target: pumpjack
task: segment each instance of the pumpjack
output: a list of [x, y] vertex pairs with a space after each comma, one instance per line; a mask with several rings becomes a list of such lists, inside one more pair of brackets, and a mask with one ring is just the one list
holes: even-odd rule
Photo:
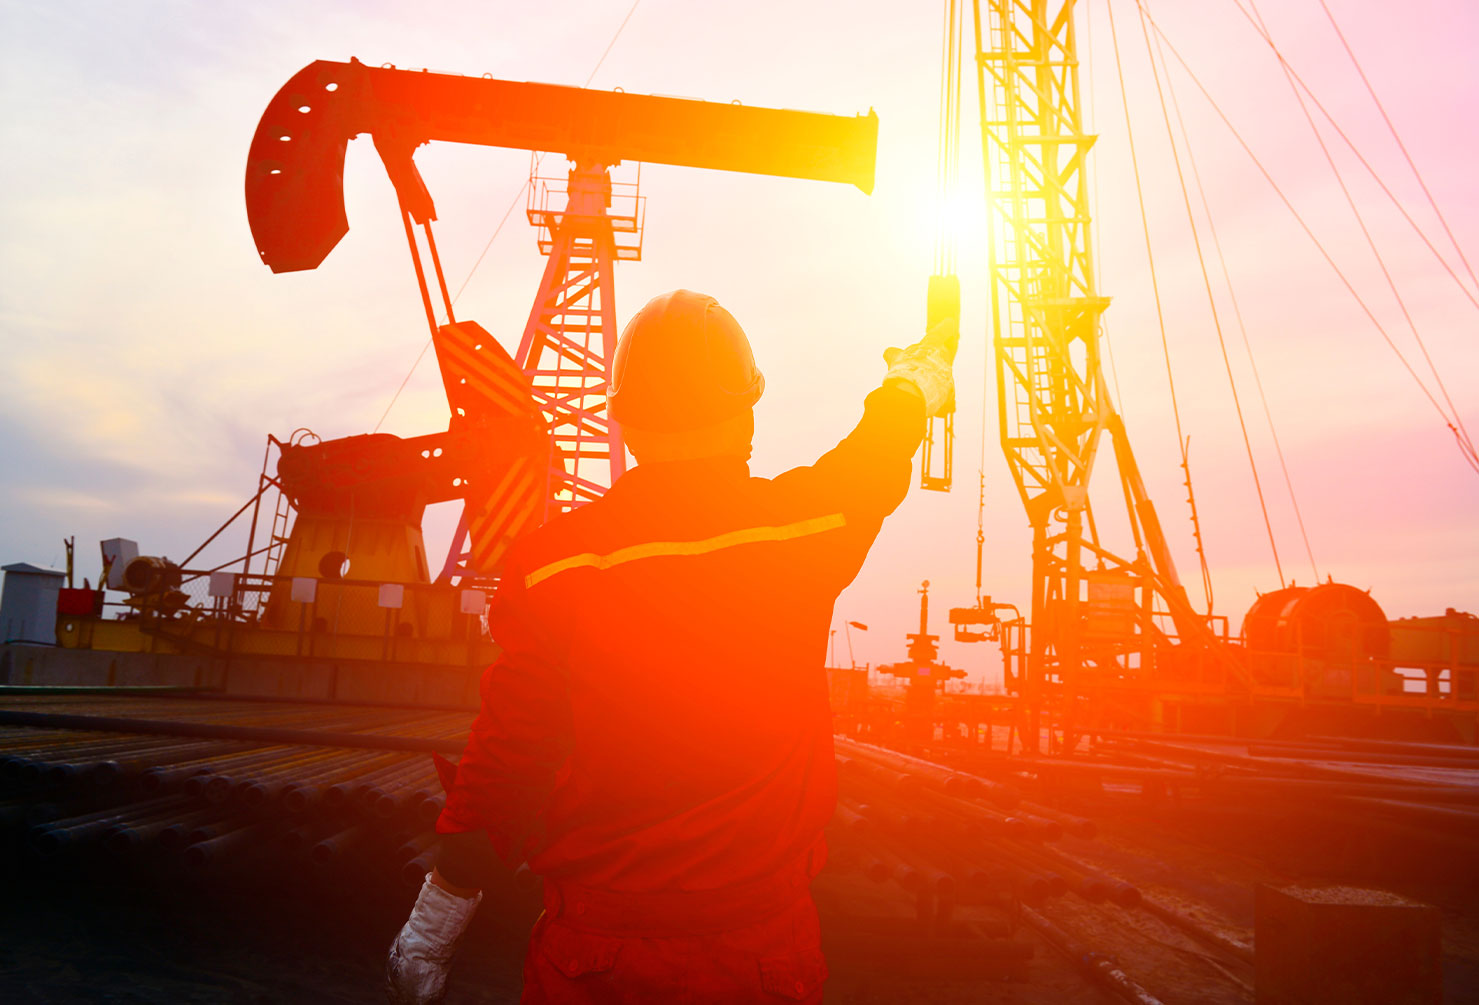
[[[261, 260], [276, 273], [316, 269], [349, 230], [342, 176], [349, 141], [368, 134], [392, 182], [450, 412], [447, 430], [408, 438], [378, 433], [322, 441], [305, 430], [269, 444], [256, 495], [208, 540], [250, 511], [246, 555], [211, 570], [139, 555], [138, 591], [115, 579], [134, 599], [122, 620], [91, 616], [64, 619], [59, 632], [65, 646], [154, 652], [176, 651], [481, 666], [490, 646], [478, 623], [511, 542], [549, 517], [598, 498], [626, 466], [621, 430], [607, 415], [605, 397], [616, 337], [614, 263], [641, 260], [645, 202], [636, 183], [612, 182], [612, 167], [646, 162], [845, 183], [872, 192], [878, 116], [843, 116], [380, 67], [353, 60], [311, 62], [282, 85], [261, 116], [248, 154], [245, 187], [248, 222]], [[433, 229], [438, 209], [413, 159], [416, 149], [436, 140], [564, 155], [570, 166], [564, 179], [531, 177], [526, 213], [548, 262], [515, 352], [509, 353], [484, 327], [455, 315]], [[459, 499], [464, 509], [451, 550], [440, 566], [428, 561], [421, 523], [426, 505]], [[192, 585], [209, 576], [209, 598], [184, 603]], [[259, 519], [271, 490], [279, 490], [270, 523]], [[257, 546], [259, 523], [266, 526], [266, 545]]]
[[[851, 183], [866, 193], [872, 191], [877, 115], [847, 117], [380, 67], [351, 62], [315, 61], [291, 78], [268, 105], [252, 142], [246, 173], [247, 213], [261, 258], [275, 273], [317, 268], [348, 230], [341, 185], [347, 141], [369, 133], [395, 188], [423, 304], [452, 413], [448, 432], [419, 438], [423, 450], [445, 460], [436, 476], [441, 498], [462, 497], [465, 510], [441, 579], [494, 575], [506, 543], [538, 521], [598, 497], [626, 466], [620, 428], [606, 416], [605, 390], [615, 342], [614, 262], [640, 259], [644, 204], [639, 193], [614, 190], [610, 169], [626, 161], [658, 163]], [[437, 209], [413, 160], [414, 150], [433, 140], [563, 153], [571, 165], [563, 187], [531, 184], [527, 217], [538, 229], [547, 264], [516, 353], [510, 360], [481, 326], [456, 320], [432, 229]], [[392, 437], [355, 445], [370, 469], [394, 468], [405, 447]], [[423, 238], [448, 323], [438, 325], [416, 229]], [[501, 456], [467, 457], [470, 444], [511, 443]], [[297, 566], [315, 568], [317, 547], [287, 547]], [[350, 491], [328, 517], [348, 528]], [[419, 535], [419, 513], [405, 513], [409, 536]], [[405, 575], [426, 577], [420, 568], [406, 567]], [[540, 434], [525, 435], [529, 418]], [[445, 475], [459, 468], [449, 488]]]

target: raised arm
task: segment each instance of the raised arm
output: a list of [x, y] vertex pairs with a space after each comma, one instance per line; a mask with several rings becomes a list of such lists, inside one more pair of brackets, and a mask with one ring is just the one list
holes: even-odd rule
[[953, 317], [940, 322], [919, 342], [906, 349], [891, 348], [883, 354], [889, 368], [881, 386], [865, 398], [863, 418], [848, 436], [812, 465], [787, 471], [775, 479], [776, 486], [829, 509], [867, 520], [880, 520], [894, 510], [907, 494], [911, 476], [911, 460], [924, 435], [926, 417], [954, 408], [952, 368], [958, 337], [958, 325]]

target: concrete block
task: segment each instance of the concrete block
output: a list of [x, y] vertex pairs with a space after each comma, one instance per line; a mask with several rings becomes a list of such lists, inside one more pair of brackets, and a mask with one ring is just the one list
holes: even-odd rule
[[1433, 1005], [1441, 1002], [1441, 915], [1437, 908], [1388, 892], [1347, 887], [1259, 887], [1255, 894], [1255, 976], [1257, 1005], [1379, 1005]]

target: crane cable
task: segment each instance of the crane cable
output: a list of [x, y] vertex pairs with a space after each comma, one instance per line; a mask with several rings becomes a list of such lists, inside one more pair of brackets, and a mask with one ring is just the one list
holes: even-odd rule
[[1465, 269], [1470, 281], [1479, 287], [1479, 280], [1452, 231], [1445, 216], [1442, 212], [1376, 92], [1325, 0], [1319, 0], [1336, 34], [1378, 110], [1428, 202]]
[[[960, 132], [962, 24], [960, 0], [944, 0], [937, 148], [937, 190], [934, 217], [935, 234], [934, 267], [927, 286], [926, 311], [927, 327], [954, 315], [958, 331], [960, 310], [958, 278], [955, 274], [958, 243], [958, 144]], [[920, 486], [924, 489], [949, 492], [953, 481], [954, 420], [955, 407], [947, 411], [927, 417], [923, 456], [920, 468]]]
[[[984, 124], [988, 113], [988, 101], [984, 77], [979, 68], [979, 63], [982, 58], [981, 41], [981, 16], [979, 0], [973, 2], [973, 25], [974, 35], [973, 58], [978, 64], [975, 72], [979, 114], [981, 121], [980, 137], [982, 145], [983, 185], [987, 199], [984, 222], [987, 229], [988, 283], [993, 312], [997, 294], [995, 272], [994, 234], [992, 230], [996, 225], [990, 204], [992, 182], [988, 152], [989, 142]], [[987, 388], [991, 382], [991, 371], [994, 352], [983, 345], [981, 390], [982, 389], [978, 467], [978, 482], [976, 607], [984, 607], [982, 574], [984, 543], [985, 481], [984, 469], [987, 452], [987, 433], [989, 426], [989, 410]], [[962, 16], [962, 36], [965, 29]], [[998, 395], [1003, 394], [1002, 389], [998, 388]], [[1003, 636], [1003, 647], [1007, 639]]]
[[[1370, 248], [1393, 296], [1452, 416], [1449, 425], [1468, 456], [1475, 453], [1473, 442], [1434, 362], [1388, 267], [1379, 246], [1372, 235], [1294, 79], [1291, 67], [1275, 43], [1255, 3], [1249, 0], [1249, 9], [1245, 10], [1239, 0], [1232, 1], [1252, 24], [1276, 55], [1298, 103]], [[1459, 249], [1460, 259], [1468, 265]]]
[[1185, 473], [1191, 516], [1208, 608], [1212, 607], [1212, 588], [1210, 571], [1202, 545], [1201, 535], [1191, 485], [1188, 454], [1188, 442], [1183, 433], [1156, 270], [1128, 99], [1113, 12], [1113, 4], [1106, 4], [1109, 20], [1111, 38], [1131, 160], [1155, 306], [1182, 466]]
[[957, 221], [953, 218], [957, 208], [954, 197], [958, 190], [958, 147], [960, 131], [961, 87], [961, 20], [959, 16], [959, 0], [944, 0], [944, 32], [943, 36], [940, 90], [940, 116], [937, 145], [937, 209], [934, 269], [936, 275], [953, 275], [956, 267], [958, 242]]
[[[1088, 121], [1091, 132], [1097, 121], [1095, 102], [1092, 5], [1085, 5], [1085, 15], [1086, 59], [1084, 63], [1088, 79], [1088, 85], [1084, 93]], [[1099, 319], [1099, 331], [1109, 362], [1112, 387], [1111, 400], [1117, 414], [1124, 416], [1123, 401], [1113, 347], [1114, 343], [1105, 317], [1101, 312]], [[1099, 171], [1091, 172], [1092, 206], [1096, 207], [1101, 205], [1099, 189]], [[1092, 251], [1096, 265], [1101, 260], [1100, 227], [1094, 227], [1091, 233], [1093, 244]]]
[[1315, 581], [1319, 582], [1320, 576], [1291, 476], [1248, 334], [1225, 255], [1222, 248], [1209, 201], [1202, 181], [1169, 68], [1157, 36], [1155, 42], [1172, 107], [1182, 138], [1193, 180], [1207, 225], [1234, 317], [1249, 364], [1289, 498]]
[[[956, 196], [959, 190], [959, 145], [962, 98], [962, 60], [964, 23], [959, 0], [943, 0], [944, 29], [941, 54], [940, 107], [937, 147], [937, 202], [934, 274], [938, 276], [955, 275], [958, 255], [958, 232]], [[987, 407], [983, 381], [981, 436], [978, 475], [979, 483], [976, 546], [976, 596], [980, 603], [983, 571], [985, 487], [984, 472]], [[948, 439], [953, 436], [953, 427], [946, 416], [941, 419], [948, 424], [942, 434]], [[934, 417], [930, 417], [927, 435], [933, 436]], [[947, 442], [945, 448], [948, 453], [954, 446]]]
[[1223, 329], [1176, 141], [1171, 119], [1143, 10], [1140, 14], [1140, 25], [1155, 85], [1173, 161], [1215, 331], [1254, 485], [1281, 588], [1287, 586], [1268, 509], [1228, 353]]
[[[1097, 317], [1099, 338], [1109, 362], [1109, 403], [1114, 414], [1124, 420], [1125, 414], [1124, 402], [1114, 349], [1114, 342], [1106, 314], [1101, 311]], [[1082, 64], [1086, 68], [1088, 85], [1084, 92], [1084, 107], [1089, 133], [1097, 138], [1097, 108], [1095, 100], [1094, 68], [1097, 62], [1094, 54], [1092, 4], [1085, 5], [1086, 58]], [[1144, 557], [1144, 543], [1141, 530], [1133, 516], [1136, 509], [1133, 494], [1121, 480], [1127, 514], [1131, 514], [1130, 527], [1138, 555]], [[1091, 267], [1088, 278], [1094, 289], [1100, 288], [1095, 270], [1102, 259], [1101, 228], [1095, 226], [1090, 229], [1091, 249]], [[1091, 207], [1101, 206], [1099, 180], [1100, 172], [1089, 172], [1091, 191]]]
[[[1465, 285], [1452, 266], [1438, 249], [1334, 117], [1329, 110], [1293, 67], [1288, 66], [1291, 75], [1371, 178], [1455, 284], [1472, 307], [1479, 311], [1479, 297]], [[1259, 30], [1260, 35], [1278, 55], [1278, 50], [1264, 32]], [[1147, 16], [1158, 34], [1164, 34], [1146, 9]], [[1178, 61], [1185, 63], [1177, 54]]]
[[[1294, 206], [1267, 168], [1257, 156], [1190, 66], [1156, 21], [1143, 0], [1137, 0], [1149, 24], [1175, 58], [1177, 62], [1263, 176], [1285, 207], [1290, 213], [1387, 344], [1452, 433], [1466, 462], [1479, 474], [1479, 457], [1402, 353], [1379, 320], [1303, 217]], [[1307, 94], [1310, 89], [1301, 82]], [[1316, 106], [1323, 109], [1316, 98]]]
[[[526, 178], [508, 205], [488, 240], [456, 292], [446, 303], [447, 317], [451, 319], [452, 308], [468, 285], [518, 204], [523, 199], [530, 181]], [[394, 393], [372, 432], [378, 433], [398, 399], [433, 343], [433, 338], [428, 338]], [[581, 87], [588, 87], [603, 64], [642, 0], [635, 0], [630, 7]], [[534, 166], [536, 170], [545, 155], [541, 153], [535, 157]], [[443, 281], [442, 292], [445, 299], [447, 290]], [[437, 270], [439, 278], [441, 273], [439, 260]], [[427, 309], [430, 314], [429, 303]]]

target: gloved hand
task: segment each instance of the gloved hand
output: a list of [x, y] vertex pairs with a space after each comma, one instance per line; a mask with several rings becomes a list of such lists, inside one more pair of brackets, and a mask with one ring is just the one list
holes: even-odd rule
[[423, 1005], [442, 1000], [450, 964], [459, 940], [482, 898], [482, 892], [468, 898], [458, 897], [432, 882], [432, 875], [428, 874], [411, 914], [390, 948], [385, 976], [387, 997], [391, 1005]]
[[931, 327], [923, 339], [906, 349], [890, 348], [885, 350], [884, 359], [889, 368], [884, 381], [900, 381], [918, 390], [925, 402], [927, 415], [932, 416], [954, 411], [953, 365], [959, 338], [957, 318], [944, 318]]

